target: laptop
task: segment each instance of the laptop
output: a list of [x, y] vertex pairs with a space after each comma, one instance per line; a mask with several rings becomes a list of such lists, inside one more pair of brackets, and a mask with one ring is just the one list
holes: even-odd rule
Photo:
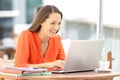
[[52, 71], [52, 73], [63, 73], [76, 72], [83, 71], [81, 72], [86, 71], [91, 71], [95, 70], [98, 66], [99, 60], [101, 59], [102, 53], [102, 49], [104, 44], [104, 40], [71, 40], [69, 48], [67, 52], [68, 52], [66, 58], [63, 70], [57, 71]]

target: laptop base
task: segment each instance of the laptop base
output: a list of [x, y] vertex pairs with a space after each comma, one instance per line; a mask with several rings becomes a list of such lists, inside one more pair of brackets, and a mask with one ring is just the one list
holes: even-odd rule
[[54, 74], [61, 74], [72, 73], [85, 72], [96, 71], [94, 70], [89, 70], [77, 71], [66, 71], [62, 70], [60, 71], [50, 71]]

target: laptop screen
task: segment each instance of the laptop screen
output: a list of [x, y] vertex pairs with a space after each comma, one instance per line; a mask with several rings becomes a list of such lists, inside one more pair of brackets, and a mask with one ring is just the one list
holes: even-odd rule
[[104, 44], [104, 40], [71, 40], [69, 48], [67, 52], [68, 52], [66, 56], [67, 56], [65, 61], [64, 70], [65, 71], [78, 71], [91, 70], [95, 70], [98, 66], [99, 60], [101, 59], [103, 44]]

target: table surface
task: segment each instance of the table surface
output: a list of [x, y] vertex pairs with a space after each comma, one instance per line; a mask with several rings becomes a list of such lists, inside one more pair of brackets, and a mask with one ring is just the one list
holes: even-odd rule
[[61, 74], [53, 74], [49, 76], [30, 76], [18, 77], [10, 76], [0, 75], [0, 80], [4, 80], [4, 78], [13, 79], [19, 79], [34, 80], [100, 80], [113, 79], [115, 77], [116, 77], [120, 76], [120, 72], [115, 72], [103, 73], [89, 72], [81, 72], [77, 73], [73, 73]]

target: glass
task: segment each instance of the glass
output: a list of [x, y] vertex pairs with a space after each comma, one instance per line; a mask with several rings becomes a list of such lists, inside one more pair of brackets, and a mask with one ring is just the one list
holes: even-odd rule
[[[9, 36], [9, 34], [12, 30], [13, 24], [13, 18], [11, 17], [0, 17], [0, 39], [2, 39]], [[8, 10], [12, 10], [12, 1], [14, 0], [0, 0], [0, 11], [5, 10], [3, 11]]]
[[0, 10], [12, 10], [12, 0], [0, 0]]
[[37, 6], [41, 6], [42, 4], [42, 0], [26, 0], [26, 10], [27, 22], [28, 24], [32, 22], [34, 14], [34, 10]]

